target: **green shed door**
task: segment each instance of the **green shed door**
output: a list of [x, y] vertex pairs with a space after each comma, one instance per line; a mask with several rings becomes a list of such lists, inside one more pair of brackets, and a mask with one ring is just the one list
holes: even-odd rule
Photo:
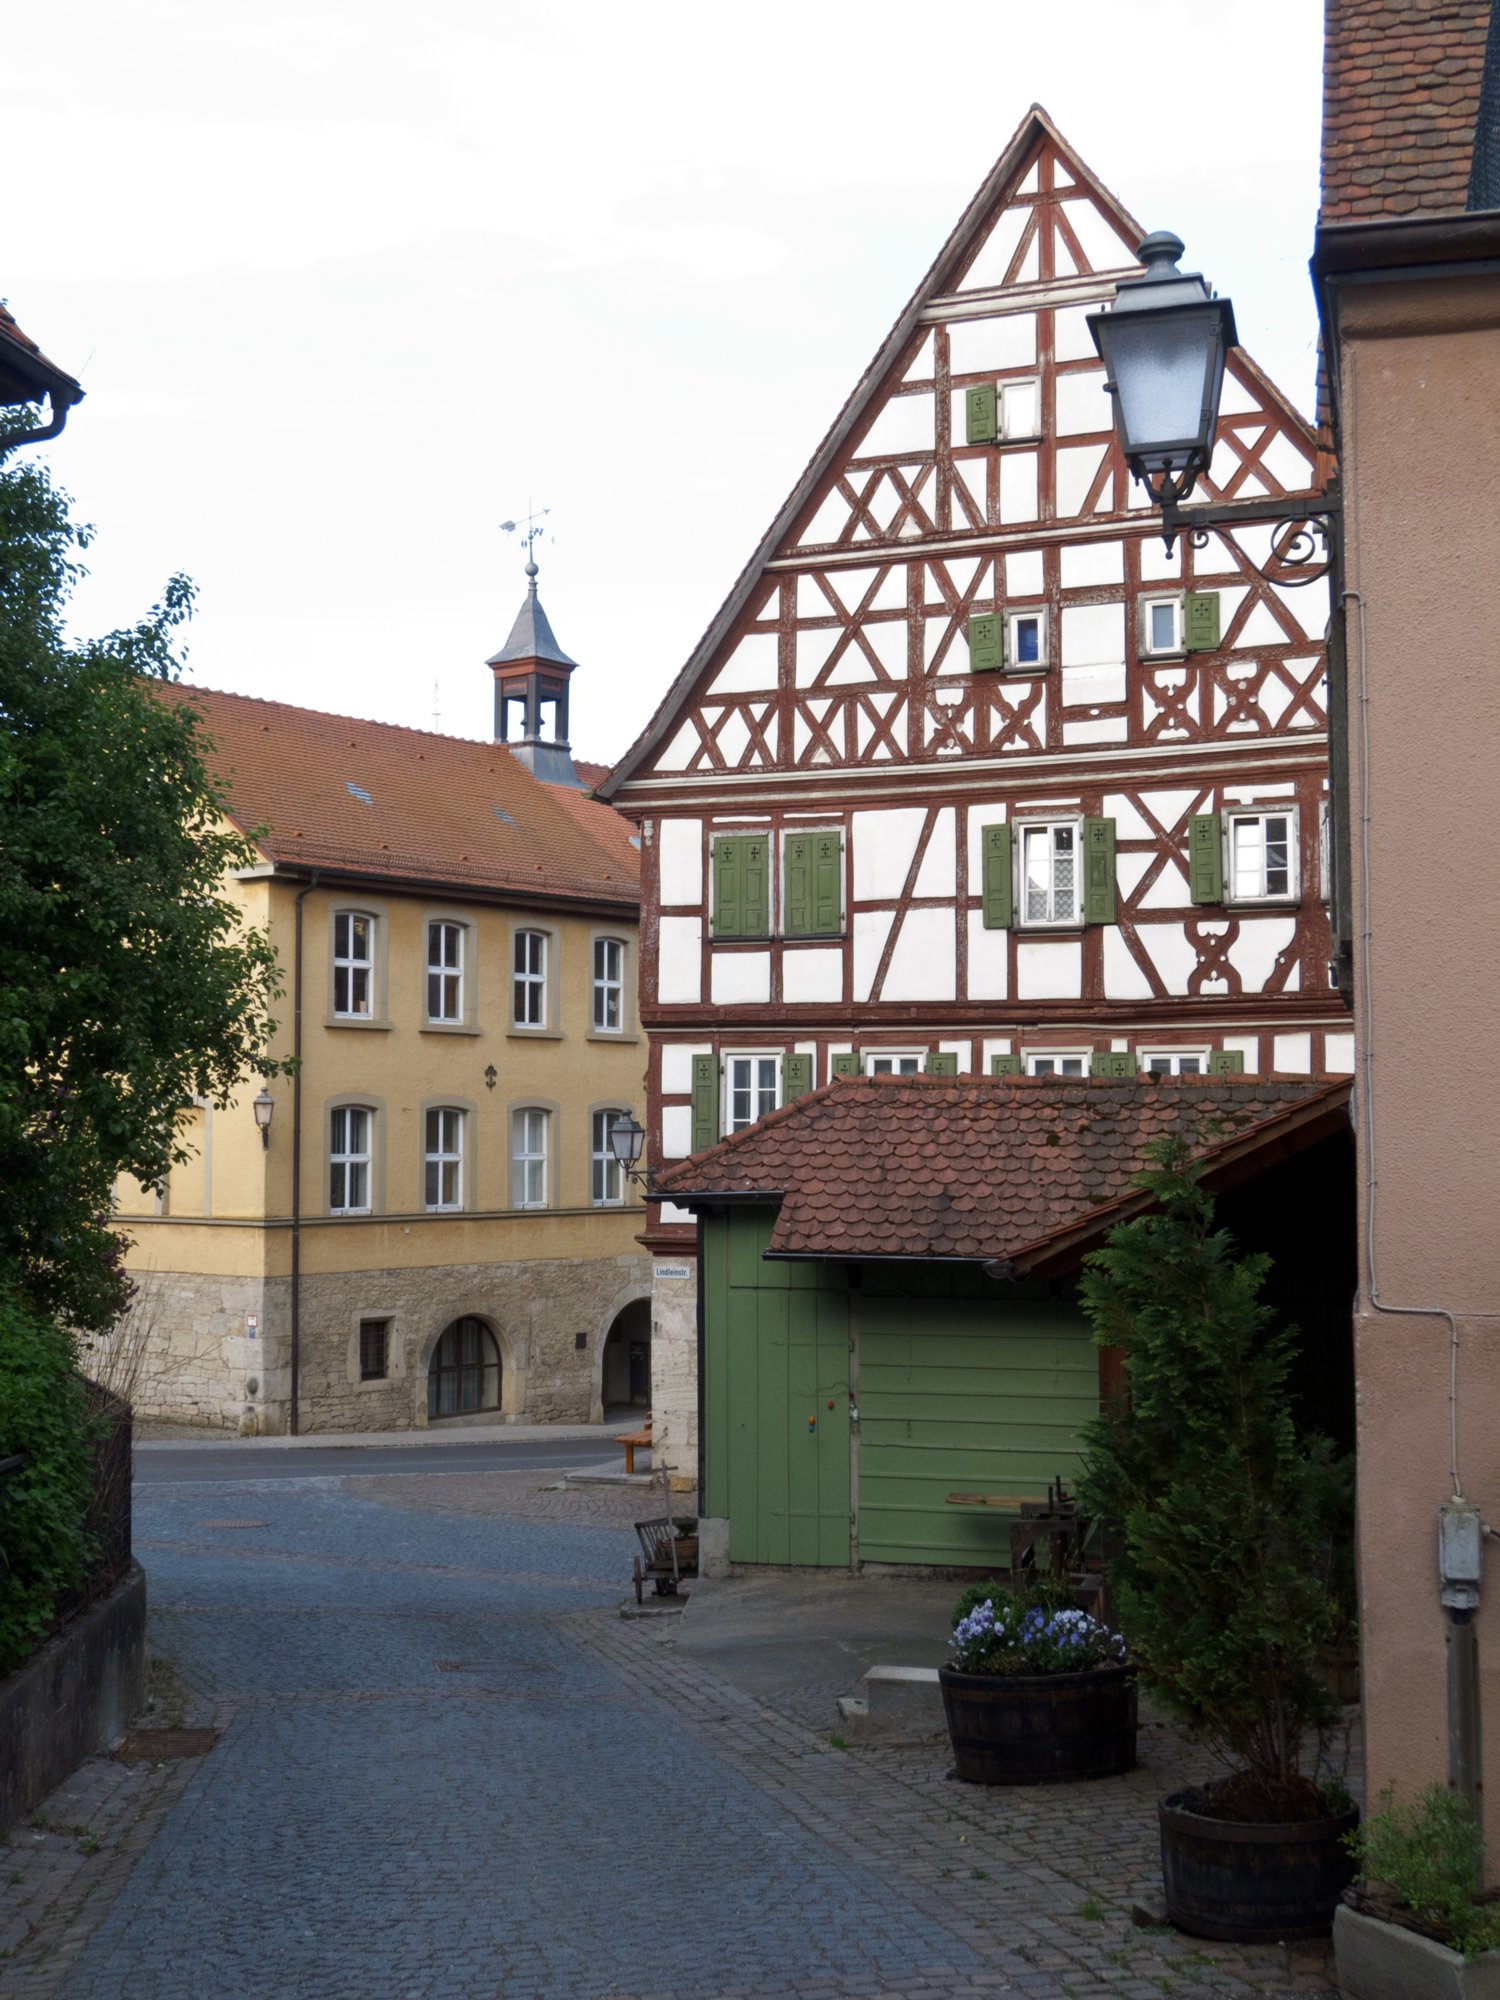
[[875, 1298], [866, 1293], [859, 1301], [859, 1554], [862, 1561], [1008, 1567], [1011, 1512], [946, 1504], [950, 1491], [1043, 1498], [1050, 1481], [1077, 1473], [1082, 1427], [1099, 1409], [1098, 1360], [1087, 1325], [1069, 1304], [1045, 1300], [999, 1303], [960, 1297]]
[[847, 1566], [850, 1556], [849, 1365], [847, 1303], [841, 1268], [763, 1261], [776, 1211], [758, 1206], [707, 1217], [703, 1231], [706, 1513], [730, 1520], [730, 1557], [735, 1562]]

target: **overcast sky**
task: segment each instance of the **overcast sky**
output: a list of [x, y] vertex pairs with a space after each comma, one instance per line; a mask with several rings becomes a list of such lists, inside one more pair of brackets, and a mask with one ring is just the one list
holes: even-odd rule
[[524, 591], [523, 554], [497, 525], [534, 504], [549, 507], [541, 596], [576, 675], [572, 735], [579, 754], [611, 761], [642, 727], [970, 196], [1034, 99], [1148, 228], [1171, 227], [1235, 310], [1243, 343], [1304, 409], [1312, 393], [1315, 325], [1306, 267], [1315, 216], [1322, 8], [1318, 0], [858, 0], [760, 0], [758, 5], [479, 0], [56, 0], [9, 14], [0, 108], [10, 169], [0, 290], [24, 328], [87, 389], [50, 461], [99, 532], [74, 623], [87, 632], [129, 621], [182, 569], [200, 585], [189, 673], [204, 684], [417, 726], [488, 735], [492, 686], [483, 662], [506, 636]]

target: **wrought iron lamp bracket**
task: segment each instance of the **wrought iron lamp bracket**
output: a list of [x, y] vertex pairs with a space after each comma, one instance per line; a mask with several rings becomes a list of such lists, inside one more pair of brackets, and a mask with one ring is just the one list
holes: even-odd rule
[[[1205, 548], [1212, 532], [1226, 532], [1238, 526], [1269, 524], [1275, 529], [1268, 561], [1251, 565], [1264, 580], [1290, 587], [1302, 587], [1327, 576], [1332, 568], [1342, 515], [1342, 497], [1336, 482], [1316, 501], [1298, 505], [1274, 498], [1180, 507], [1169, 501], [1162, 506], [1162, 529], [1169, 554], [1179, 534], [1186, 535], [1193, 548]], [[1236, 552], [1247, 561], [1242, 549]]]

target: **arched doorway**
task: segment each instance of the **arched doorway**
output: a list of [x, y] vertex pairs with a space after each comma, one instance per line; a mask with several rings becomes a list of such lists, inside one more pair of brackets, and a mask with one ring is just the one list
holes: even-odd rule
[[492, 1332], [481, 1319], [467, 1315], [451, 1323], [438, 1340], [429, 1365], [427, 1387], [429, 1420], [492, 1410], [501, 1410], [502, 1377], [500, 1349]]
[[605, 1417], [651, 1405], [651, 1326], [649, 1298], [641, 1298], [628, 1303], [615, 1317], [605, 1340], [602, 1357], [601, 1396]]

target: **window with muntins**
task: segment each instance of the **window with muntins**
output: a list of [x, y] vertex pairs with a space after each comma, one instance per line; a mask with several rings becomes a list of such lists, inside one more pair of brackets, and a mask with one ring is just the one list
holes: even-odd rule
[[361, 913], [340, 911], [334, 917], [333, 1007], [334, 1015], [355, 1018], [369, 1018], [373, 1010], [373, 974], [374, 918]]
[[370, 1208], [371, 1133], [372, 1114], [366, 1107], [346, 1106], [333, 1109], [330, 1120], [329, 1207], [332, 1213], [366, 1213]]
[[545, 1027], [547, 1019], [547, 975], [548, 935], [538, 931], [520, 931], [514, 936], [513, 1018], [515, 1025], [525, 1027]]
[[616, 1124], [625, 1122], [630, 1114], [620, 1109], [606, 1109], [593, 1112], [591, 1122], [591, 1199], [595, 1205], [612, 1205], [622, 1203], [624, 1194], [624, 1175], [620, 1164], [611, 1151], [609, 1141], [611, 1131]]
[[464, 1009], [464, 925], [455, 922], [435, 921], [428, 923], [427, 1014], [430, 1021], [445, 1023], [462, 1022]]
[[424, 1158], [424, 1205], [429, 1209], [459, 1209], [463, 1203], [463, 1169], [464, 1113], [460, 1108], [434, 1107], [425, 1113]]
[[1056, 1075], [1070, 1077], [1083, 1077], [1088, 1071], [1088, 1058], [1082, 1054], [1028, 1054], [1025, 1059], [1027, 1074], [1033, 1076]]
[[389, 1321], [385, 1319], [364, 1319], [359, 1323], [359, 1372], [361, 1381], [381, 1380], [387, 1378], [389, 1371]]
[[595, 1033], [618, 1033], [623, 1027], [624, 956], [625, 948], [622, 940], [608, 938], [595, 938], [593, 949], [592, 1018]]
[[1030, 925], [1065, 925], [1079, 921], [1078, 824], [1074, 821], [1050, 823], [1024, 823], [1019, 826], [1022, 921]]
[[778, 1094], [779, 1060], [775, 1055], [731, 1056], [727, 1063], [728, 1130], [732, 1133], [746, 1128], [762, 1116], [777, 1108]]
[[549, 1115], [544, 1109], [524, 1108], [513, 1113], [513, 1143], [512, 1148], [514, 1205], [521, 1208], [541, 1208], [548, 1204], [548, 1153]]
[[922, 1072], [923, 1056], [918, 1053], [905, 1053], [886, 1052], [868, 1055], [866, 1059], [867, 1075], [914, 1075]]
[[1295, 894], [1293, 820], [1289, 813], [1232, 814], [1229, 824], [1229, 893], [1232, 900], [1262, 900], [1289, 899]]
[[428, 1373], [428, 1418], [438, 1418], [500, 1408], [501, 1397], [501, 1362], [497, 1344], [489, 1328], [476, 1318], [466, 1316], [451, 1324], [442, 1335], [434, 1351]]
[[1143, 1055], [1141, 1059], [1143, 1068], [1148, 1075], [1195, 1075], [1207, 1073], [1207, 1055], [1202, 1052], [1181, 1053], [1177, 1052], [1152, 1052]]

